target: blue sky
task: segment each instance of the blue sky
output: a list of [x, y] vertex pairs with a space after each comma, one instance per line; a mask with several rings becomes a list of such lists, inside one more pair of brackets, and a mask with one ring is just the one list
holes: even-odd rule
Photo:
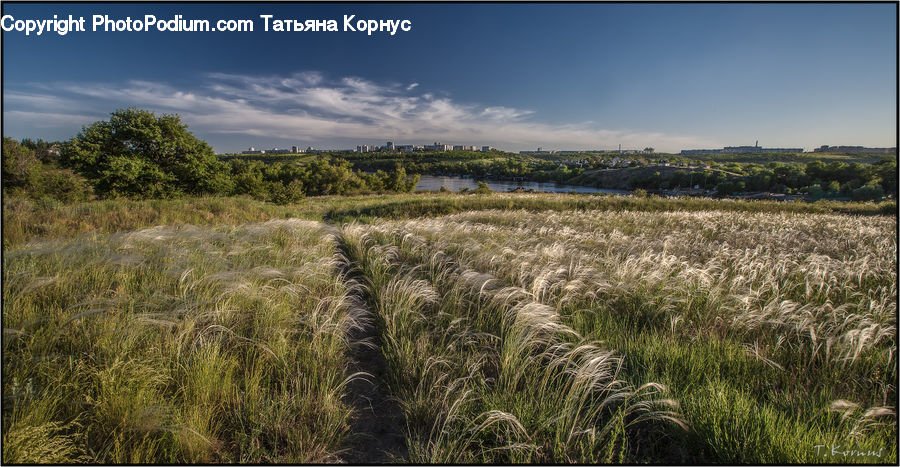
[[[192, 131], [222, 152], [290, 145], [343, 148], [394, 141], [399, 144], [430, 143], [489, 145], [510, 150], [544, 148], [573, 149], [654, 147], [664, 151], [743, 144], [811, 149], [820, 145], [896, 146], [897, 4], [342, 4], [3, 4], [3, 13], [22, 20], [84, 15], [89, 31], [26, 37], [23, 32], [3, 32], [3, 132], [16, 138], [66, 139], [118, 108], [132, 106], [181, 115]], [[152, 14], [163, 21], [179, 14], [192, 19], [254, 19], [255, 32], [91, 32], [90, 23], [93, 14], [107, 14], [115, 20]], [[384, 33], [262, 31], [262, 13], [291, 19], [336, 19], [340, 28], [345, 14], [361, 19], [409, 19], [413, 30], [391, 36]]]

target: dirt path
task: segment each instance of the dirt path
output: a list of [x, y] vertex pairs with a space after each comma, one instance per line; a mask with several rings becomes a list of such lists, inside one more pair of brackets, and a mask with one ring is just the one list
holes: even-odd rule
[[[358, 378], [348, 384], [346, 401], [354, 408], [354, 416], [351, 422], [351, 433], [347, 449], [341, 456], [344, 462], [356, 464], [408, 463], [408, 452], [405, 439], [406, 427], [403, 412], [397, 401], [391, 396], [385, 382], [387, 363], [381, 350], [381, 342], [371, 310], [366, 303], [368, 297], [364, 289], [353, 285], [362, 281], [358, 271], [350, 264], [344, 264], [341, 272], [351, 287], [353, 297], [365, 310], [369, 318], [361, 329], [353, 329], [348, 337], [352, 344], [350, 355], [351, 362], [347, 371], [348, 375], [358, 372], [367, 372], [371, 377]], [[339, 251], [346, 256], [338, 229], [329, 223], [326, 229], [336, 237]]]

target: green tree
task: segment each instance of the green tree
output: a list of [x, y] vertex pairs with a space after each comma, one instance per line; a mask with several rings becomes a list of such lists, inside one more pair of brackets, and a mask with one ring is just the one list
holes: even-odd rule
[[893, 157], [883, 159], [875, 165], [875, 171], [881, 182], [884, 192], [889, 193], [897, 194], [898, 190], [898, 172], [897, 159]]
[[730, 181], [724, 181], [717, 184], [715, 188], [717, 193], [720, 195], [725, 196], [731, 195], [739, 191], [737, 183]]
[[62, 201], [82, 201], [88, 199], [91, 194], [91, 188], [85, 179], [71, 171], [58, 168], [55, 163], [44, 163], [35, 155], [34, 142], [25, 139], [22, 145], [11, 138], [3, 138], [2, 155], [2, 180], [4, 193], [20, 196], [26, 196], [37, 199], [46, 197]]
[[807, 194], [809, 199], [814, 201], [823, 198], [826, 194], [823, 188], [818, 184], [814, 184], [809, 186], [807, 190]]
[[306, 193], [311, 196], [343, 194], [361, 188], [364, 182], [352, 172], [350, 163], [346, 160], [338, 159], [331, 162], [323, 159], [318, 159], [309, 163], [306, 167], [306, 172], [303, 180]]
[[232, 194], [246, 194], [258, 199], [266, 199], [268, 196], [268, 191], [263, 176], [263, 163], [256, 161], [232, 160], [230, 162], [233, 184], [233, 189]]
[[280, 181], [271, 182], [271, 193], [268, 201], [278, 204], [286, 204], [295, 202], [301, 200], [304, 196], [303, 185], [300, 180], [293, 180], [286, 184], [285, 184]]
[[229, 194], [234, 187], [227, 165], [217, 160], [211, 147], [205, 142], [195, 137], [177, 115], [156, 115], [150, 111], [129, 108], [114, 111], [108, 121], [100, 121], [83, 128], [81, 133], [65, 144], [61, 153], [61, 161], [82, 174], [93, 183], [97, 194], [107, 197], [124, 196], [138, 198], [172, 197], [184, 194]]

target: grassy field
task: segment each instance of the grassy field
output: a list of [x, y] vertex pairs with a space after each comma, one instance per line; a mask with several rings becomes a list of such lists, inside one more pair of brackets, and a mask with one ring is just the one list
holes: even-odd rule
[[[382, 460], [422, 463], [522, 462], [545, 463], [819, 463], [897, 463], [897, 254], [896, 203], [792, 203], [616, 196], [505, 194], [479, 195], [412, 194], [408, 195], [310, 198], [285, 207], [239, 198], [201, 198], [161, 201], [110, 201], [68, 204], [5, 198], [3, 213], [3, 462], [288, 463]], [[388, 434], [368, 429], [399, 415]], [[376, 354], [383, 369], [364, 366]]]
[[[407, 285], [441, 305], [434, 314], [473, 323], [473, 333], [491, 332], [496, 345], [479, 353], [490, 369], [513, 372], [523, 386], [509, 387], [485, 384], [477, 400], [487, 401], [462, 416], [473, 425], [490, 410], [506, 412], [525, 428], [509, 442], [529, 444], [517, 457], [485, 458], [480, 446], [468, 451], [456, 445], [445, 450], [455, 457], [438, 459], [451, 462], [479, 461], [586, 462], [590, 461], [760, 463], [852, 461], [819, 457], [816, 445], [879, 452], [888, 457], [865, 460], [896, 462], [896, 339], [897, 233], [894, 219], [784, 213], [732, 213], [717, 211], [654, 213], [619, 211], [537, 214], [520, 211], [479, 211], [445, 217], [349, 227], [348, 232], [390, 268], [368, 259], [372, 286], [393, 292], [391, 280]], [[585, 451], [554, 451], [553, 440], [565, 439], [564, 446], [580, 445], [573, 435], [608, 425], [616, 417], [583, 418], [565, 428], [568, 438], [551, 431], [561, 423], [549, 414], [592, 413], [587, 407], [570, 408], [549, 394], [569, 400], [564, 388], [523, 391], [556, 381], [549, 371], [555, 369], [571, 376], [585, 374], [584, 361], [570, 356], [559, 364], [560, 353], [589, 344], [615, 353], [617, 388], [668, 388], [667, 398], [680, 403], [680, 429], [633, 426], [624, 420], [624, 440], [592, 440]], [[401, 318], [401, 323], [422, 323], [409, 335], [449, 339], [448, 325], [431, 316]], [[519, 321], [553, 328], [550, 337], [530, 329], [530, 345], [513, 331]], [[673, 420], [652, 403], [645, 407], [643, 422]], [[413, 341], [405, 347], [424, 364], [430, 354]], [[378, 312], [387, 317], [404, 311], [389, 301]], [[465, 303], [444, 312], [450, 297], [463, 296]], [[472, 378], [466, 364], [459, 362], [458, 377]], [[394, 341], [392, 325], [385, 325], [386, 340]], [[617, 453], [612, 457], [588, 457], [599, 452]], [[614, 383], [600, 377], [594, 388]], [[512, 354], [524, 360], [505, 364]], [[444, 441], [432, 435], [424, 444]], [[433, 400], [453, 399], [437, 393]], [[548, 413], [533, 413], [536, 405]]]
[[497, 193], [490, 195], [453, 194], [424, 192], [399, 195], [333, 196], [311, 197], [294, 204], [278, 205], [241, 197], [206, 197], [165, 200], [107, 200], [67, 204], [48, 199], [40, 200], [6, 197], [3, 202], [3, 245], [6, 249], [32, 240], [68, 237], [87, 232], [111, 233], [161, 225], [231, 225], [275, 219], [299, 218], [343, 223], [355, 221], [368, 222], [380, 218], [398, 219], [459, 213], [469, 210], [496, 209], [524, 209], [530, 211], [581, 211], [585, 210], [690, 211], [715, 209], [742, 212], [781, 212], [836, 213], [859, 215], [897, 215], [897, 201], [859, 203], [826, 201], [812, 203], [751, 200], [719, 200], [692, 198], [667, 199], [658, 197], [643, 198], [632, 196]]
[[348, 288], [335, 266], [333, 237], [325, 234], [320, 223], [300, 220], [275, 221], [212, 228], [163, 226], [114, 234], [85, 234], [75, 239], [33, 243], [25, 248], [4, 251], [3, 352], [3, 458], [5, 462], [194, 463], [322, 462], [336, 459], [347, 435], [351, 409], [342, 401], [348, 343], [345, 338], [348, 329], [359, 324], [348, 299]]

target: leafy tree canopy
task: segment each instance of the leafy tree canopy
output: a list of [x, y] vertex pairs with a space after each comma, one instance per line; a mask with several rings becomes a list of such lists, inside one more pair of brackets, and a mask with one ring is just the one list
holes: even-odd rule
[[83, 128], [81, 133], [65, 144], [61, 156], [62, 162], [80, 172], [93, 183], [97, 194], [106, 197], [122, 196], [140, 198], [172, 197], [184, 194], [227, 194], [232, 191], [232, 182], [227, 165], [218, 160], [210, 146], [190, 133], [178, 115], [156, 115], [150, 111], [130, 108], [114, 111], [108, 121], [99, 121]]

